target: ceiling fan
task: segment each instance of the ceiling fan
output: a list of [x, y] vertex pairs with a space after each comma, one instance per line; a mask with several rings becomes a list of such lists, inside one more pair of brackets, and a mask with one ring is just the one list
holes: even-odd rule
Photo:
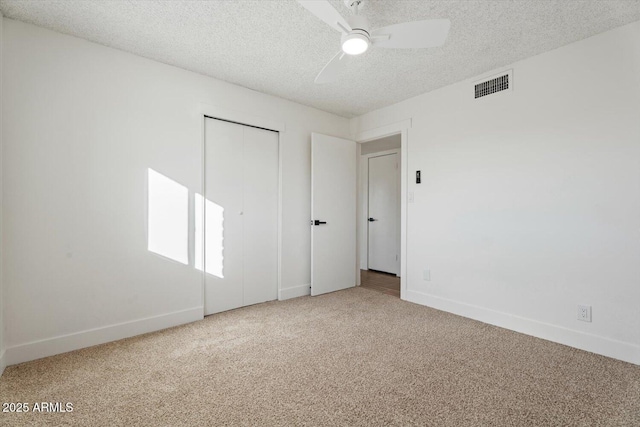
[[300, 4], [317, 17], [338, 31], [342, 33], [341, 45], [342, 49], [328, 62], [315, 79], [315, 83], [326, 83], [336, 80], [343, 70], [348, 60], [352, 56], [363, 54], [369, 47], [396, 48], [427, 48], [441, 46], [446, 41], [451, 22], [447, 19], [434, 19], [402, 23], [371, 30], [367, 18], [359, 14], [359, 10], [363, 7], [365, 0], [344, 0], [345, 5], [354, 13], [345, 20], [327, 0], [297, 0]]

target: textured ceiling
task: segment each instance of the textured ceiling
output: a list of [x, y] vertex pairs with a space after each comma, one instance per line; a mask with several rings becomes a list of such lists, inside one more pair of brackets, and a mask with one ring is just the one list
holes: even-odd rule
[[[409, 1], [370, 0], [362, 11], [369, 19], [373, 28], [408, 21], [435, 18], [449, 18], [453, 24], [447, 42], [441, 48], [400, 50], [374, 49], [351, 61], [343, 78], [337, 82], [323, 85], [313, 84], [315, 76], [339, 49], [340, 34], [312, 15], [294, 0], [225, 1], [17, 0], [0, 0], [0, 8], [6, 17], [31, 23], [250, 88], [308, 105], [346, 117], [352, 117], [450, 84], [640, 19], [640, 0], [486, 0]], [[349, 13], [341, 0], [332, 0], [332, 4], [346, 17]]]

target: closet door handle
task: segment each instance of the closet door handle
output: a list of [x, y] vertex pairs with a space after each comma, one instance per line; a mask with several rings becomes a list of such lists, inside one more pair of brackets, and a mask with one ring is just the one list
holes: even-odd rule
[[312, 220], [312, 225], [316, 226], [326, 224], [328, 223], [325, 221], [316, 220]]
[[377, 221], [377, 219], [372, 218], [368, 218], [368, 221], [371, 222]]

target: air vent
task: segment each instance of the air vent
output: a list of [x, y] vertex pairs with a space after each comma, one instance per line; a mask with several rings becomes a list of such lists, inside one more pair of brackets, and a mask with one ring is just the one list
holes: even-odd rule
[[486, 80], [484, 80], [475, 84], [475, 99], [480, 98], [488, 95], [507, 90], [511, 89], [512, 83], [512, 75], [511, 71]]

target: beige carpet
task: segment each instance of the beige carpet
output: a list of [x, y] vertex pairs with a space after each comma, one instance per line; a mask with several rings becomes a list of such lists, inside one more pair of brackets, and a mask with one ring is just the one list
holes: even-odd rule
[[259, 305], [212, 316], [197, 323], [7, 368], [0, 381], [0, 394], [2, 402], [73, 402], [74, 412], [62, 414], [0, 414], [0, 425], [171, 426], [244, 425], [374, 426], [378, 425], [487, 426], [491, 425], [520, 426], [640, 426], [640, 367], [559, 345], [403, 301], [375, 291], [357, 288], [318, 297], [308, 297]]

